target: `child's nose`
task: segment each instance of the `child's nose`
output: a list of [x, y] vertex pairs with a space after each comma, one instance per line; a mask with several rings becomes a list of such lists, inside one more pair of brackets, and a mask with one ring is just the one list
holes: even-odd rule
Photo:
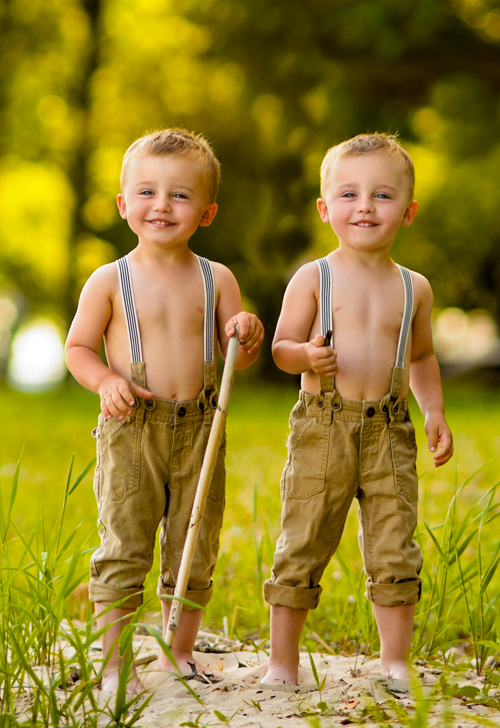
[[157, 195], [155, 201], [155, 208], [159, 211], [171, 211], [171, 201], [169, 195]]
[[358, 201], [358, 208], [360, 212], [372, 212], [374, 209], [374, 205], [373, 201], [370, 197], [366, 198], [364, 198], [360, 197]]

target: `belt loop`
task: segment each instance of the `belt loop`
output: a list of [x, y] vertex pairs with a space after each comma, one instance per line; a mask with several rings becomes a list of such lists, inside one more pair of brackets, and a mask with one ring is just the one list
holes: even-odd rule
[[145, 369], [145, 365], [143, 361], [139, 362], [131, 362], [131, 376], [132, 382], [144, 388], [147, 388]]
[[136, 412], [136, 420], [139, 426], [142, 427], [144, 423], [146, 414], [145, 401], [141, 398], [136, 398], [138, 402]]
[[320, 387], [321, 393], [325, 394], [334, 391], [334, 379], [330, 377], [320, 377]]
[[203, 388], [198, 395], [197, 400], [197, 406], [199, 410], [203, 412], [207, 409], [208, 405], [206, 393], [204, 388]]
[[399, 414], [402, 412], [402, 405], [401, 401], [398, 396], [396, 399], [391, 398], [388, 406], [389, 410], [388, 414], [389, 416], [389, 427], [394, 427], [395, 422], [400, 420]]

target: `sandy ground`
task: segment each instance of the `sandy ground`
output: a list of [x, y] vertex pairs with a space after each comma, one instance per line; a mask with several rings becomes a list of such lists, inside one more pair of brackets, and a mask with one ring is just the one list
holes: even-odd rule
[[[417, 686], [421, 686], [421, 694], [415, 699], [410, 681], [394, 680], [381, 675], [379, 660], [315, 653], [313, 657], [320, 683], [326, 678], [320, 695], [306, 652], [301, 658], [300, 685], [296, 690], [263, 689], [259, 682], [266, 672], [267, 653], [243, 650], [219, 654], [195, 653], [196, 659], [221, 673], [223, 680], [214, 684], [205, 684], [194, 679], [188, 683], [200, 698], [199, 703], [176, 677], [157, 670], [159, 650], [153, 637], [137, 638], [139, 669], [144, 684], [154, 696], [136, 725], [163, 728], [176, 728], [183, 724], [203, 726], [225, 725], [229, 719], [231, 728], [292, 728], [307, 726], [322, 728], [361, 722], [367, 726], [393, 723], [400, 726], [413, 724], [419, 711], [425, 711], [425, 697], [434, 694], [438, 697], [424, 725], [480, 726], [486, 720], [489, 725], [500, 726], [500, 712], [482, 705], [465, 705], [460, 698], [443, 699], [442, 690], [438, 689], [442, 668], [416, 665], [415, 679]], [[446, 680], [459, 686], [472, 685], [482, 688], [483, 681], [472, 671], [465, 668], [451, 674], [446, 671]], [[99, 702], [113, 699], [102, 694]]]

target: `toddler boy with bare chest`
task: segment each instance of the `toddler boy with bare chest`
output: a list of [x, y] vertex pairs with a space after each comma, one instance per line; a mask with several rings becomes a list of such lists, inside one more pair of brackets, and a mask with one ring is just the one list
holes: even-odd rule
[[412, 161], [393, 136], [361, 135], [330, 149], [321, 165], [322, 195], [317, 204], [322, 221], [332, 226], [340, 246], [323, 259], [302, 266], [288, 285], [273, 344], [274, 359], [282, 370], [302, 375], [300, 399], [291, 413], [289, 455], [282, 477], [282, 533], [277, 544], [272, 575], [263, 588], [266, 601], [271, 604], [271, 656], [264, 683], [298, 683], [299, 637], [309, 609], [317, 607], [321, 591], [320, 578], [340, 541], [347, 513], [354, 496], [359, 500], [360, 526], [359, 538], [367, 576], [366, 595], [372, 602], [381, 640], [381, 669], [395, 677], [407, 677], [414, 609], [420, 597], [422, 556], [413, 538], [417, 516], [416, 444], [406, 398], [410, 386], [424, 415], [428, 442], [436, 467], [448, 461], [453, 450], [451, 433], [445, 419], [439, 370], [432, 344], [431, 321], [432, 291], [425, 277], [394, 264], [389, 253], [400, 225], [411, 225], [418, 206], [413, 199], [414, 173]]
[[[160, 598], [173, 594], [200, 469], [217, 400], [216, 357], [218, 344], [223, 357], [238, 324], [241, 347], [237, 368], [245, 369], [257, 359], [264, 329], [256, 316], [242, 311], [240, 292], [234, 276], [226, 267], [191, 253], [188, 244], [197, 227], [210, 225], [217, 211], [215, 199], [219, 176], [219, 163], [204, 138], [178, 129], [168, 129], [139, 138], [124, 155], [118, 206], [120, 213], [138, 237], [138, 245], [127, 257], [98, 269], [85, 285], [66, 345], [68, 368], [81, 384], [100, 395], [101, 413], [97, 429], [98, 455], [94, 484], [98, 504], [101, 545], [91, 558], [90, 599], [94, 602], [99, 629], [109, 625], [102, 638], [104, 654], [109, 660], [101, 688], [116, 693], [122, 661], [118, 649], [118, 637], [135, 610], [141, 605], [144, 580], [152, 565], [156, 531], [160, 525], [161, 560], [158, 593]], [[225, 500], [224, 446], [220, 447], [193, 561], [186, 597], [202, 607], [210, 600]], [[183, 608], [172, 653], [182, 671], [197, 670], [192, 652], [203, 610]], [[133, 669], [127, 691], [140, 692], [142, 687]], [[170, 601], [162, 600], [163, 623], [166, 630]], [[103, 336], [106, 344], [107, 367], [98, 356]], [[174, 667], [163, 655], [159, 667], [168, 670]]]

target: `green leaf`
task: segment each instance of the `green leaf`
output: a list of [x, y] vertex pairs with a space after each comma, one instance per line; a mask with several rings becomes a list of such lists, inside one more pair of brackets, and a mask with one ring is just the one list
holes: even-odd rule
[[480, 691], [481, 690], [477, 687], [469, 685], [465, 685], [458, 689], [458, 695], [462, 697], [469, 698], [476, 698]]
[[424, 520], [424, 526], [427, 531], [431, 537], [432, 540], [440, 556], [441, 560], [447, 569], [449, 566], [448, 560], [443, 551], [437, 540], [432, 532], [432, 530]]
[[227, 724], [229, 722], [227, 717], [224, 714], [217, 710], [214, 710], [214, 713], [219, 720]]
[[492, 683], [498, 686], [500, 686], [500, 676], [498, 673], [494, 673], [490, 671], [487, 671], [486, 674], [487, 679]]
[[68, 495], [71, 495], [88, 473], [94, 466], [96, 462], [96, 457], [94, 457], [85, 467], [80, 473], [73, 483], [71, 487], [68, 492]]
[[494, 651], [498, 653], [500, 652], [500, 642], [495, 642], [491, 640], [482, 640], [477, 642], [479, 643], [477, 644], [482, 645], [488, 647]]

